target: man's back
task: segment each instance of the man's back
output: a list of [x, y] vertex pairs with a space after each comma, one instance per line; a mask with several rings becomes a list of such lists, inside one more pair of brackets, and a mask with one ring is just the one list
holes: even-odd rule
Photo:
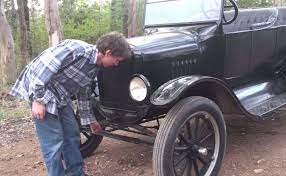
[[18, 96], [30, 102], [33, 98], [41, 102], [46, 105], [47, 112], [57, 115], [57, 107], [63, 105], [70, 103], [69, 97], [77, 93], [81, 89], [86, 90], [93, 80], [97, 73], [96, 58], [97, 51], [95, 46], [78, 40], [64, 40], [59, 44], [44, 51], [30, 63], [24, 69], [12, 89], [10, 93], [15, 96]]

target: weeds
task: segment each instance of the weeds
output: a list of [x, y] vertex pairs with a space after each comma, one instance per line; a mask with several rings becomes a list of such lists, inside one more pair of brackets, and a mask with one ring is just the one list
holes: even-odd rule
[[18, 99], [9, 95], [8, 94], [10, 88], [9, 86], [3, 87], [4, 86], [0, 87], [0, 121], [4, 119], [11, 118], [19, 118], [27, 116], [31, 115], [30, 114], [30, 110], [26, 102]]

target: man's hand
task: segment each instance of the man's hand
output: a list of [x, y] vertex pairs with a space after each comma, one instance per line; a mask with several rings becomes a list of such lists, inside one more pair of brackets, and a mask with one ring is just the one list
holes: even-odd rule
[[92, 132], [92, 133], [96, 133], [101, 131], [102, 129], [101, 125], [97, 122], [92, 123], [90, 124], [90, 128]]
[[45, 105], [39, 102], [35, 101], [33, 101], [32, 106], [32, 115], [33, 117], [38, 119], [40, 120], [44, 119], [45, 115]]

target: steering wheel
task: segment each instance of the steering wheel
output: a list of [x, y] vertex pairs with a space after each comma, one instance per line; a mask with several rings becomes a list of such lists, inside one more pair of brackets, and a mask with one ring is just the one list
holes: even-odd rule
[[223, 15], [223, 25], [231, 24], [231, 23], [235, 21], [238, 16], [238, 8], [237, 4], [234, 0], [230, 0], [228, 1], [232, 4], [230, 5], [226, 5], [225, 4], [224, 9], [229, 8], [233, 8], [234, 10], [234, 15], [232, 19], [228, 20], [226, 18], [224, 12]]

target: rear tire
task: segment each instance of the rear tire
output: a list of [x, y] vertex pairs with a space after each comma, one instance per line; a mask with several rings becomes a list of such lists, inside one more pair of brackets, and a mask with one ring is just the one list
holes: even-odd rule
[[212, 101], [203, 97], [189, 97], [182, 100], [173, 107], [168, 113], [157, 134], [153, 151], [153, 168], [155, 176], [214, 176], [218, 175], [224, 156], [226, 144], [226, 127], [223, 115], [218, 106]]
[[[91, 133], [90, 127], [88, 126], [85, 127], [81, 126], [79, 114], [78, 109], [76, 112], [76, 118], [78, 122], [80, 129], [80, 131], [81, 135], [85, 136], [86, 140], [82, 140], [82, 137], [81, 139], [80, 150], [83, 158], [89, 157], [99, 146], [103, 139], [103, 136], [101, 136]], [[93, 100], [92, 102], [93, 112], [98, 121], [104, 120], [104, 117], [99, 113], [95, 99], [91, 99]]]
[[[103, 137], [101, 136], [96, 135], [91, 133], [86, 133], [88, 132], [81, 131], [82, 134], [86, 136], [87, 137], [87, 140], [85, 142], [81, 142], [80, 146], [80, 150], [83, 158], [89, 157], [98, 147], [102, 141]], [[86, 135], [90, 136], [88, 138]], [[84, 134], [85, 132], [86, 134]]]

